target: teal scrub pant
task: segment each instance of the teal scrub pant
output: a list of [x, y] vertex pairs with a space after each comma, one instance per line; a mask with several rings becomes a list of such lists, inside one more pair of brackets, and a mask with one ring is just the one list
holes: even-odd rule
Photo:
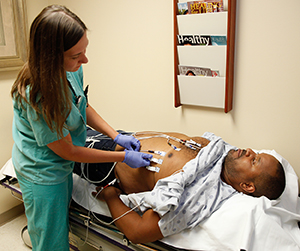
[[73, 181], [71, 173], [64, 182], [56, 185], [43, 185], [35, 184], [24, 179], [21, 175], [17, 173], [18, 182], [19, 182], [22, 193], [28, 225], [28, 232], [33, 246], [32, 251], [69, 251], [69, 221], [68, 217], [69, 205], [72, 193]]

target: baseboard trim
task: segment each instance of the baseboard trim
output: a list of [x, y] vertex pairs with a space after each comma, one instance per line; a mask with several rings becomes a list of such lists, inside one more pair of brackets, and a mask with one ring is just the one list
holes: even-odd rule
[[1, 226], [17, 217], [23, 213], [25, 211], [23, 203], [20, 204], [5, 212], [1, 214], [0, 215], [0, 226]]

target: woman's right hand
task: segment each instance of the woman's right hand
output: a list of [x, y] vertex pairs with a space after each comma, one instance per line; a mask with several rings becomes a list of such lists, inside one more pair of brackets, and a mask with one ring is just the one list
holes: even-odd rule
[[153, 155], [145, 153], [133, 151], [127, 150], [125, 150], [125, 157], [123, 162], [133, 168], [136, 168], [148, 166], [150, 165], [150, 160], [153, 156]]

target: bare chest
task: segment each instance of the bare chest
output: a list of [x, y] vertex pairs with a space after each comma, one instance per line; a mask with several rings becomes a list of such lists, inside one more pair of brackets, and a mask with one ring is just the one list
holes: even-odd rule
[[[147, 134], [140, 136], [141, 147], [141, 151], [153, 153], [153, 160], [151, 163], [151, 168], [147, 169], [146, 167], [135, 169], [131, 168], [123, 163], [117, 163], [115, 171], [117, 177], [120, 181], [120, 186], [125, 193], [134, 193], [152, 190], [158, 180], [169, 176], [181, 170], [186, 163], [198, 155], [199, 150], [194, 150], [175, 141], [162, 137], [151, 137], [147, 138]], [[210, 142], [202, 137], [192, 138], [203, 147], [207, 145]], [[175, 134], [176, 137], [184, 140], [189, 138], [185, 135], [181, 134]]]

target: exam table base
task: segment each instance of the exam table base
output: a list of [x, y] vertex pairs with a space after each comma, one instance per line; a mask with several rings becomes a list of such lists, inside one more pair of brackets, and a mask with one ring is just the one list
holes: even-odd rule
[[[96, 218], [89, 214], [87, 210], [78, 205], [74, 202], [72, 202], [70, 208], [70, 213], [69, 217], [70, 225], [70, 232], [81, 239], [84, 244], [84, 242], [93, 247], [97, 250], [115, 250], [138, 251], [180, 251], [185, 250], [170, 246], [158, 241], [150, 243], [144, 244], [134, 244], [129, 241], [123, 233], [118, 230], [116, 226], [113, 225], [107, 226], [98, 221]], [[96, 215], [96, 217], [101, 219], [101, 221], [110, 222], [111, 218], [105, 216]], [[80, 246], [80, 242], [78, 245]]]
[[[69, 226], [71, 235], [70, 250], [79, 251], [80, 249], [81, 243], [72, 241], [72, 235], [74, 235], [84, 243], [92, 247], [97, 250], [106, 251], [116, 251], [120, 250], [131, 251], [181, 251], [185, 250], [173, 247], [158, 241], [156, 242], [144, 244], [133, 244], [114, 225], [108, 226], [102, 224], [85, 209], [73, 201], [71, 202], [69, 212]], [[22, 193], [18, 185], [17, 179], [12, 177], [7, 177], [0, 181], [0, 185], [10, 190], [14, 197], [22, 196]], [[106, 216], [96, 215], [100, 219], [106, 222], [110, 222], [112, 219]], [[25, 245], [31, 247], [31, 243], [25, 243], [24, 238], [23, 239]], [[21, 236], [23, 237], [25, 227], [21, 231]]]

